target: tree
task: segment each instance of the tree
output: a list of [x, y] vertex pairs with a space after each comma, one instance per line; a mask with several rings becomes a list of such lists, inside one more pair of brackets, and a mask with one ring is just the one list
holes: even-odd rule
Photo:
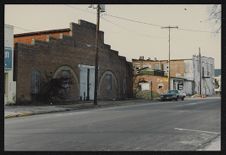
[[221, 5], [212, 5], [209, 10], [209, 21], [213, 22], [213, 23], [216, 28], [216, 32], [219, 32], [221, 29], [221, 15], [222, 11], [221, 9]]

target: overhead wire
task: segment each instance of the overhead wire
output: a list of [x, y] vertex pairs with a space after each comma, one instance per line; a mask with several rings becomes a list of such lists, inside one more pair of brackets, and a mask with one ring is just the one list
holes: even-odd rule
[[[155, 27], [159, 27], [160, 28], [164, 26], [162, 25], [151, 23], [145, 22], [132, 19], [124, 17], [112, 15], [113, 14], [104, 13], [105, 16], [107, 16], [119, 19], [128, 21], [138, 23], [147, 25]], [[218, 33], [220, 32], [202, 30], [192, 29], [178, 28], [178, 30], [187, 31], [193, 32], [197, 32], [212, 33]], [[66, 6], [74, 9], [78, 9], [78, 10], [92, 14], [96, 14], [93, 12], [91, 12], [87, 10], [79, 8], [76, 7], [76, 8], [69, 5], [64, 5]]]

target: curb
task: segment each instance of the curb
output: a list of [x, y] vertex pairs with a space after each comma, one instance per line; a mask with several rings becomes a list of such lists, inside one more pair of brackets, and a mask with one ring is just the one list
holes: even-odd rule
[[4, 117], [5, 119], [8, 118], [20, 117], [33, 115], [35, 113], [29, 112], [25, 112], [23, 113], [11, 114], [7, 115]]
[[[65, 109], [49, 111], [35, 112], [24, 112], [22, 113], [10, 114], [3, 117], [6, 119], [18, 117], [21, 117], [35, 115], [43, 114], [54, 113], [60, 112], [71, 111], [87, 109], [92, 109], [108, 107], [113, 107], [127, 105], [133, 105], [137, 103], [132, 103], [126, 102], [124, 103], [114, 103], [99, 105], [96, 106], [92, 104], [90, 105], [82, 105], [75, 107], [69, 108], [65, 107]], [[149, 100], [143, 100], [142, 104], [143, 103], [148, 103], [149, 101]], [[158, 102], [158, 100], [153, 100], [151, 101], [151, 99], [150, 102], [156, 101]]]
[[[197, 149], [197, 151], [220, 151], [221, 149], [221, 145], [222, 144], [218, 144], [218, 140], [219, 142], [220, 143], [221, 139], [221, 135], [217, 135], [217, 136], [213, 138], [209, 141], [207, 142], [203, 145], [202, 146], [202, 147]], [[213, 146], [211, 145], [215, 145], [213, 149], [212, 148]]]

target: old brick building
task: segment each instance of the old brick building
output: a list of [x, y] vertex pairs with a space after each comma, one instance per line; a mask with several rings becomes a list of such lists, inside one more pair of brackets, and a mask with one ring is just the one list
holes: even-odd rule
[[[40, 93], [47, 82], [51, 79], [63, 78], [62, 89], [63, 87], [61, 94], [63, 94], [66, 100], [93, 100], [94, 96], [94, 86], [95, 52], [95, 37], [96, 25], [80, 19], [78, 23], [71, 23], [70, 28], [66, 29], [55, 30], [27, 33], [14, 35], [15, 49], [15, 78], [17, 82], [16, 85], [17, 92], [16, 97], [17, 102], [26, 102], [33, 101], [36, 95]], [[121, 99], [132, 97], [133, 92], [132, 91], [132, 64], [126, 61], [126, 58], [118, 55], [118, 51], [112, 50], [110, 45], [104, 44], [104, 32], [99, 31], [99, 43], [100, 47], [99, 52], [98, 97], [98, 99], [104, 100]]]
[[[184, 91], [187, 95], [191, 95], [199, 93], [201, 85], [201, 94], [206, 95], [213, 95], [214, 93], [213, 73], [214, 69], [214, 58], [202, 56], [199, 64], [199, 57], [194, 55], [191, 59], [171, 59], [170, 64], [171, 71], [170, 72], [170, 89]], [[168, 91], [168, 60], [161, 60], [153, 59], [155, 60], [148, 59], [144, 59], [144, 57], [140, 57], [139, 59], [133, 59], [132, 61], [134, 69], [134, 90], [139, 89], [139, 84], [144, 85], [147, 83], [153, 83], [152, 91], [159, 94], [164, 93]], [[163, 72], [161, 75], [157, 72]], [[203, 68], [200, 70], [200, 66]]]

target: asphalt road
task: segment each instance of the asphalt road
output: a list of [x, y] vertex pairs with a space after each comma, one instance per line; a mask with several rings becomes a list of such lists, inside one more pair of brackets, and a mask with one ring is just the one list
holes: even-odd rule
[[134, 105], [113, 107], [98, 109], [93, 109], [69, 112], [56, 113], [30, 116], [18, 118], [5, 119], [5, 134], [4, 138], [5, 146], [5, 151], [145, 151], [192, 150], [196, 150], [203, 147], [215, 138], [220, 135], [221, 109], [221, 102], [220, 98], [210, 98], [206, 99], [165, 102], [156, 102]]

